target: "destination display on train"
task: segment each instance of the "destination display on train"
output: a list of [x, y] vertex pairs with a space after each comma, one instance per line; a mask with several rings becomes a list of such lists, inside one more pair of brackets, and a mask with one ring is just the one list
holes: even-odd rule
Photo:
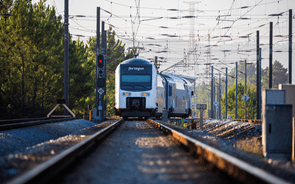
[[150, 82], [151, 78], [151, 76], [149, 75], [122, 75], [121, 78], [122, 78], [122, 82]]
[[146, 68], [143, 67], [128, 67], [128, 71], [142, 71]]

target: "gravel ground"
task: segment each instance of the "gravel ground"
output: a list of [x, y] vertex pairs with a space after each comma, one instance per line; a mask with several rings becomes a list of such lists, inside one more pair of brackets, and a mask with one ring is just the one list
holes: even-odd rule
[[[81, 119], [67, 122], [60, 122], [13, 130], [9, 130], [0, 132], [0, 144], [1, 148], [0, 153], [0, 184], [18, 175], [22, 172], [39, 163], [50, 158], [66, 148], [86, 138], [90, 135], [116, 121], [112, 120], [100, 124], [96, 124], [86, 120]], [[288, 180], [295, 184], [295, 166], [293, 162], [284, 160], [278, 160], [262, 158], [260, 152], [255, 153], [251, 153], [243, 148], [244, 143], [251, 144], [257, 147], [261, 150], [261, 125], [257, 124], [240, 122], [211, 120], [204, 121], [204, 130], [196, 129], [197, 130], [185, 129], [178, 125], [165, 124], [185, 134], [195, 138], [221, 150], [256, 166], [264, 169]], [[137, 145], [144, 144], [145, 139], [138, 140]], [[155, 164], [157, 162], [154, 161], [145, 163], [145, 165]], [[154, 171], [154, 176], [156, 175]]]
[[94, 122], [80, 119], [70, 121], [53, 123], [18, 129], [8, 130], [0, 132], [0, 144], [1, 148], [0, 153], [0, 183], [5, 181], [20, 174], [31, 167], [44, 161], [74, 144], [83, 140], [97, 131], [116, 121], [112, 120], [99, 124], [92, 123]]
[[[293, 183], [295, 183], [295, 165], [292, 161], [263, 158], [260, 152], [256, 153], [252, 151], [246, 150], [244, 146], [251, 149], [252, 148], [248, 145], [252, 145], [260, 151], [262, 150], [261, 137], [262, 133], [262, 129], [261, 124], [250, 123], [246, 122], [240, 122], [225, 120], [227, 121], [215, 120], [204, 120], [204, 130], [196, 129], [195, 130], [182, 128], [181, 126], [160, 122], [181, 132], [194, 138], [198, 140], [206, 143], [216, 148], [258, 167], [268, 171]], [[239, 146], [240, 143], [243, 146]], [[247, 144], [246, 146], [245, 141]]]

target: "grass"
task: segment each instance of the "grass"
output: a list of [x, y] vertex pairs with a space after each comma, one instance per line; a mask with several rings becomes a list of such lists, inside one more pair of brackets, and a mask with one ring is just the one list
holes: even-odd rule
[[[247, 137], [240, 139], [236, 140], [234, 144], [233, 143], [233, 147], [237, 148], [248, 153], [253, 154], [257, 156], [262, 159], [263, 157], [264, 159], [263, 152], [263, 148], [262, 143], [261, 136], [255, 136], [251, 137]], [[180, 122], [173, 121], [169, 121], [170, 124], [176, 125], [180, 126], [184, 128], [187, 128], [187, 122], [186, 122], [182, 120], [180, 124]]]
[[170, 124], [176, 125], [180, 126], [184, 128], [187, 128], [187, 123], [186, 122], [182, 120], [181, 123], [179, 123], [175, 121], [169, 121]]
[[239, 140], [238, 140], [234, 143], [233, 147], [235, 147], [242, 150], [246, 151], [247, 153], [251, 153], [256, 155], [260, 158], [264, 158], [263, 155], [263, 148], [262, 144], [261, 137], [253, 137], [251, 138], [247, 138]]

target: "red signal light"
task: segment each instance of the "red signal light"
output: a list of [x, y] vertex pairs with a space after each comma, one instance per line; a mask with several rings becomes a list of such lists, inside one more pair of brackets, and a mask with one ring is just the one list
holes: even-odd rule
[[103, 55], [101, 54], [100, 53], [97, 57], [97, 60], [98, 68], [103, 68], [104, 66], [104, 64], [105, 60]]

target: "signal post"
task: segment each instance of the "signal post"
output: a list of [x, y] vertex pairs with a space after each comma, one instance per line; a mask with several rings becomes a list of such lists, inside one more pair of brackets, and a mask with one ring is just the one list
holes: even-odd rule
[[[100, 7], [97, 7], [97, 30], [96, 51], [96, 100], [96, 104], [94, 109], [93, 110], [93, 118], [96, 123], [97, 119], [99, 123], [103, 120], [105, 119], [106, 115], [105, 110], [106, 112], [106, 108], [102, 108], [105, 106], [104, 96], [106, 93], [106, 47], [107, 43], [106, 38], [106, 32], [104, 29], [104, 22], [102, 22], [102, 26], [101, 32], [100, 31]], [[100, 45], [100, 33], [101, 33], [102, 37], [102, 42]]]
[[197, 104], [196, 108], [200, 110], [200, 129], [203, 129], [203, 111], [207, 109], [207, 104]]

